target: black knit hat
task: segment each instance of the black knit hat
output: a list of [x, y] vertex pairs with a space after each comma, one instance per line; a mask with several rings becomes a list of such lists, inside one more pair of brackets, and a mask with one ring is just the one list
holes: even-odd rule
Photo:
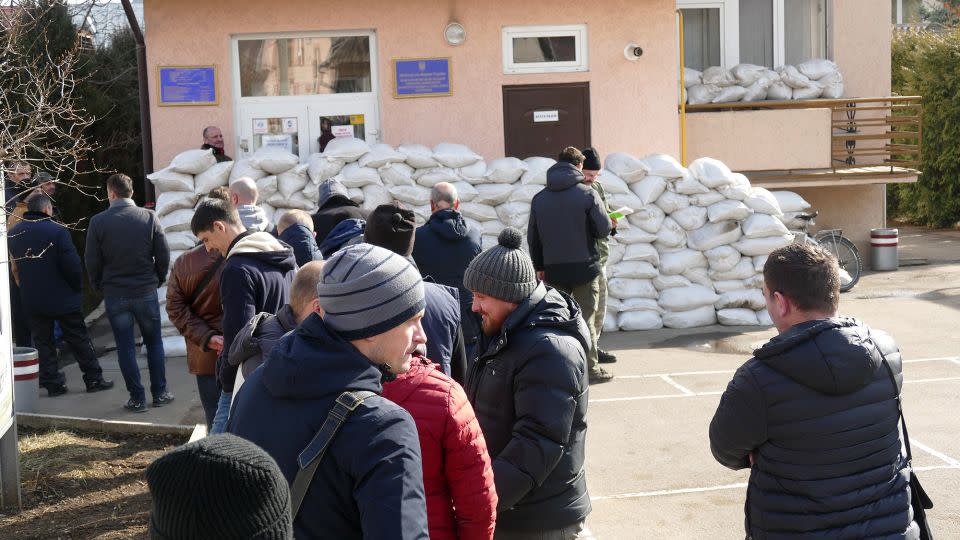
[[589, 147], [582, 150], [582, 153], [585, 157], [582, 168], [588, 171], [600, 171], [602, 168], [598, 151], [595, 148]]
[[532, 261], [522, 249], [522, 234], [515, 228], [507, 227], [498, 235], [498, 244], [476, 256], [466, 269], [463, 281], [464, 285], [468, 290], [481, 293], [508, 302], [519, 303], [530, 295], [536, 288], [538, 283]]
[[385, 204], [377, 207], [371, 212], [367, 220], [364, 233], [366, 242], [370, 244], [385, 248], [402, 256], [409, 257], [413, 251], [416, 225], [415, 220], [415, 214], [410, 210], [405, 209], [393, 204]]
[[152, 539], [216, 539], [239, 538], [263, 540], [284, 540], [293, 539], [289, 486], [274, 460], [253, 443], [229, 434], [211, 435], [175, 449], [154, 461], [145, 471], [153, 502], [149, 534]]

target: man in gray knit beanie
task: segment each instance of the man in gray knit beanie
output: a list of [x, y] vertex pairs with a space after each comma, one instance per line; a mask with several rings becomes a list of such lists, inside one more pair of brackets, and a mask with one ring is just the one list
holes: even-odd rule
[[591, 509], [584, 469], [588, 383], [586, 359], [590, 344], [589, 332], [578, 305], [566, 294], [538, 282], [531, 258], [520, 249], [523, 237], [517, 229], [507, 228], [498, 236], [498, 244], [480, 254], [469, 265], [464, 276], [464, 286], [474, 294], [473, 311], [481, 316], [483, 336], [478, 348], [479, 354], [468, 374], [466, 390], [479, 420], [493, 464], [498, 501], [496, 538], [575, 538]]

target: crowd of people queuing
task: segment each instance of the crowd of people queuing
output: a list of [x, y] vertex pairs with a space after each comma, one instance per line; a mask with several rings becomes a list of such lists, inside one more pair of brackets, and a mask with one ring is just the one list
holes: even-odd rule
[[[166, 312], [186, 340], [189, 372], [194, 375], [211, 436], [160, 457], [146, 472], [154, 503], [150, 526], [154, 538], [297, 538], [581, 539], [591, 507], [585, 472], [588, 387], [614, 378], [599, 364], [617, 361], [597, 346], [604, 316], [606, 239], [617, 230], [604, 198], [597, 151], [565, 148], [548, 174], [545, 189], [533, 199], [526, 239], [518, 229], [504, 228], [495, 246], [481, 251], [480, 233], [461, 216], [456, 187], [442, 182], [431, 189], [431, 218], [417, 228], [413, 212], [394, 202], [363, 212], [334, 178], [323, 182], [318, 212], [287, 211], [272, 225], [257, 204], [257, 184], [245, 178], [211, 192], [196, 208], [190, 228], [201, 243], [177, 258], [167, 280], [169, 252], [155, 214], [133, 204], [131, 179], [118, 173], [107, 180], [110, 207], [90, 220], [85, 260], [92, 286], [103, 293], [132, 412], [148, 410], [136, 363], [133, 325], [138, 325], [147, 351], [152, 407], [174, 400], [166, 385], [157, 288], [167, 281]], [[917, 536], [909, 506], [909, 464], [901, 456], [895, 405], [900, 363], [893, 340], [855, 320], [837, 317], [838, 276], [831, 256], [808, 246], [791, 246], [772, 254], [765, 270], [765, 295], [780, 335], [740, 369], [724, 395], [709, 432], [716, 460], [732, 468], [752, 467], [746, 532], [759, 539], [767, 533], [815, 532], [818, 537]], [[88, 392], [109, 389], [84, 328], [79, 298], [83, 268], [64, 228], [56, 222], [51, 197], [41, 190], [24, 197], [23, 223], [14, 228], [9, 250], [21, 269], [18, 281], [41, 362], [41, 385], [53, 396], [67, 391], [51, 345], [55, 320], [79, 362]], [[775, 407], [770, 392], [791, 384], [791, 407]], [[224, 160], [219, 129], [207, 128], [203, 139]], [[817, 356], [817, 365], [842, 365], [843, 370], [809, 369], [796, 359]], [[811, 481], [826, 476], [836, 496], [817, 500], [826, 484]], [[894, 389], [879, 366], [889, 360]]]

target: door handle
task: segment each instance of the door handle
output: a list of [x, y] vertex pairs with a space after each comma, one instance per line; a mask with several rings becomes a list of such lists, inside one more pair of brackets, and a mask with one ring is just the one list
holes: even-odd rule
[[240, 140], [240, 145], [239, 143], [240, 148], [244, 153], [249, 152], [249, 146], [248, 139], [244, 138]]

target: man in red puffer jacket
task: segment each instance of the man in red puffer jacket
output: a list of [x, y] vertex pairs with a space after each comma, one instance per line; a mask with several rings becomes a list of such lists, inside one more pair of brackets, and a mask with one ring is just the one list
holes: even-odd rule
[[431, 540], [489, 540], [493, 538], [496, 520], [497, 499], [491, 462], [479, 423], [462, 387], [438, 369], [437, 365], [422, 357], [414, 357], [410, 370], [383, 384], [383, 395], [408, 411], [416, 423], [422, 452], [424, 486], [427, 497], [428, 525]]

